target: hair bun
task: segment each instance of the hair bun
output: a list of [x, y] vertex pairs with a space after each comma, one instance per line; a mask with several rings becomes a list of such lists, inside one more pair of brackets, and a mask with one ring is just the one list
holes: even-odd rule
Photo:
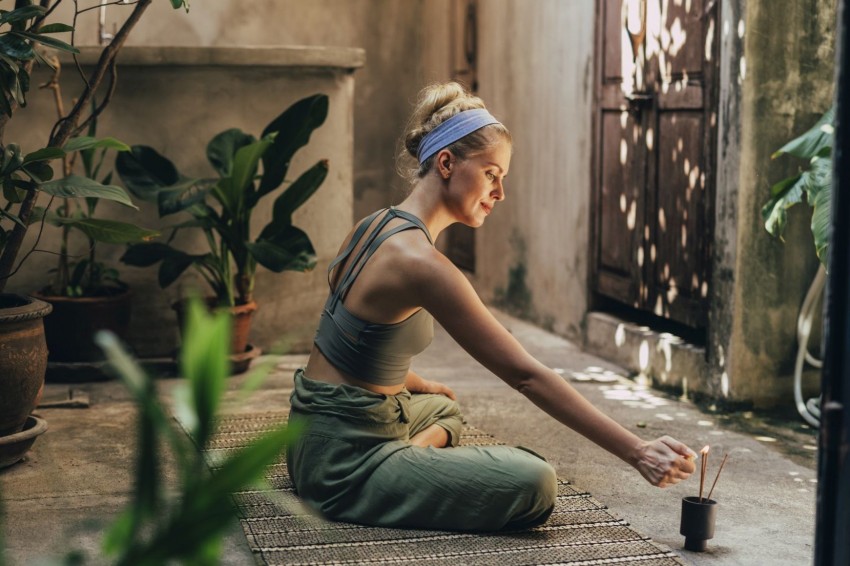
[[423, 137], [438, 125], [452, 116], [462, 111], [479, 108], [485, 108], [483, 101], [465, 90], [463, 86], [456, 82], [448, 82], [429, 85], [420, 91], [414, 111], [409, 121], [404, 140], [405, 149], [412, 158], [417, 158], [418, 147]]

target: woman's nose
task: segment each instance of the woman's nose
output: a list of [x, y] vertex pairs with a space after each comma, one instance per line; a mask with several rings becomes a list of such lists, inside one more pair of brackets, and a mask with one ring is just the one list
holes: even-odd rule
[[503, 182], [500, 179], [497, 183], [496, 187], [492, 193], [493, 198], [497, 200], [504, 200], [505, 194]]

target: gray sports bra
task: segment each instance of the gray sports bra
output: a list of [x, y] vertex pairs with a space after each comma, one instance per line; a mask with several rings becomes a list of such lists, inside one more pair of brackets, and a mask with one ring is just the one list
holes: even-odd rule
[[[352, 285], [368, 260], [385, 240], [399, 232], [411, 229], [421, 229], [433, 246], [430, 234], [421, 220], [409, 213], [391, 207], [386, 214], [366, 237], [364, 243], [348, 264], [347, 268], [331, 291], [321, 316], [314, 343], [333, 366], [349, 375], [372, 384], [384, 386], [404, 383], [413, 356], [423, 351], [430, 343], [433, 337], [433, 317], [422, 308], [403, 321], [391, 324], [377, 324], [360, 319], [347, 310], [343, 303]], [[374, 213], [359, 225], [346, 248], [330, 265], [328, 271], [330, 285], [330, 275], [334, 268], [351, 256], [356, 244], [361, 240], [371, 224], [384, 209]], [[394, 218], [401, 218], [407, 221], [379, 235], [382, 229]]]

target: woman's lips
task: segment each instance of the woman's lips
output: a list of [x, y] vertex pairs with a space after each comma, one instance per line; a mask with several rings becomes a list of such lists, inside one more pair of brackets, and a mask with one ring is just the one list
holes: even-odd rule
[[492, 206], [488, 205], [485, 203], [481, 203], [482, 209], [483, 207], [485, 211], [488, 215], [490, 214], [492, 210]]

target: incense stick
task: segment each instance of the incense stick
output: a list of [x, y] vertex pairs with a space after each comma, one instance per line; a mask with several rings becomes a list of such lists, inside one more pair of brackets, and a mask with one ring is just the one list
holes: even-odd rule
[[720, 474], [726, 461], [728, 457], [728, 453], [726, 453], [722, 461], [714, 481], [706, 499], [709, 500], [711, 499], [711, 495], [716, 484]]
[[704, 481], [705, 475], [707, 468], [707, 459], [710, 448], [708, 444], [699, 451], [702, 456], [701, 463], [700, 483], [699, 498], [699, 502], [702, 503], [703, 497], [702, 497], [704, 486]]

